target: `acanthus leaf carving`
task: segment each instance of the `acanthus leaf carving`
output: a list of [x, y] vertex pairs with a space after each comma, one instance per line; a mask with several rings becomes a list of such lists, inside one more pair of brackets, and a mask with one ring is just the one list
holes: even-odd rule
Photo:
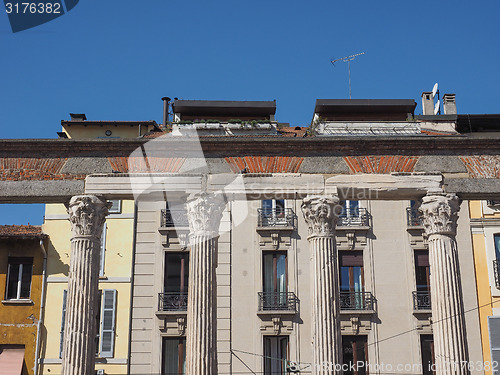
[[460, 199], [454, 194], [446, 194], [430, 194], [422, 198], [422, 202], [419, 208], [426, 236], [429, 237], [430, 235], [437, 234], [455, 236], [457, 227], [458, 213], [460, 206]]
[[217, 237], [220, 223], [222, 217], [222, 213], [226, 205], [226, 201], [223, 195], [219, 193], [213, 194], [202, 192], [203, 193], [194, 194], [190, 196], [186, 204], [188, 218], [191, 236], [196, 235], [207, 235], [213, 237]]
[[340, 199], [336, 196], [323, 196], [317, 195], [319, 196], [309, 196], [303, 199], [301, 207], [305, 220], [308, 225], [309, 237], [318, 236], [326, 236], [331, 237], [335, 236], [335, 228], [339, 218], [339, 214], [343, 207], [339, 205]]
[[71, 225], [73, 237], [85, 236], [86, 237], [93, 237], [98, 240], [101, 238], [102, 230], [108, 211], [112, 204], [101, 197], [93, 195], [81, 195], [72, 197], [66, 205], [67, 211]]

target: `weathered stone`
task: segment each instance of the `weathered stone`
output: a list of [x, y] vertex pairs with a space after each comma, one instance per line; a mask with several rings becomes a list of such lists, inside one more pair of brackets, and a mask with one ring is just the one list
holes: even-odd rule
[[82, 174], [105, 173], [111, 173], [113, 170], [107, 158], [101, 157], [72, 157], [74, 158], [69, 158], [63, 167], [60, 173], [67, 174]]
[[299, 169], [299, 173], [312, 173], [335, 174], [347, 174], [351, 172], [349, 168], [342, 157], [325, 157], [311, 156], [304, 159]]
[[85, 184], [83, 180], [69, 180], [57, 180], [35, 181], [31, 180], [17, 181], [0, 181], [0, 202], [9, 203], [9, 202], [36, 203], [66, 203], [72, 196], [84, 193]]
[[460, 173], [467, 172], [467, 169], [464, 164], [457, 156], [447, 155], [443, 155], [435, 156], [426, 155], [420, 157], [415, 166], [414, 169], [415, 172], [437, 172], [456, 173]]

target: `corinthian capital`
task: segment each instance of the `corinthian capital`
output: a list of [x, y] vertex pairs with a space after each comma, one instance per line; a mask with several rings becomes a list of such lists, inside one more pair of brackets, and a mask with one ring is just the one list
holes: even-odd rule
[[222, 213], [226, 204], [223, 194], [211, 194], [203, 192], [201, 193], [191, 195], [186, 203], [188, 219], [190, 228], [190, 235], [208, 235], [213, 237], [217, 237], [220, 222], [222, 217]]
[[336, 196], [309, 196], [304, 198], [301, 207], [305, 220], [309, 228], [309, 237], [318, 236], [335, 236], [335, 229], [338, 219], [338, 214], [341, 208], [339, 204], [339, 198]]
[[106, 200], [94, 195], [73, 196], [70, 201], [66, 206], [69, 219], [71, 224], [73, 237], [83, 236], [88, 237], [93, 237], [97, 240], [100, 239], [105, 218], [111, 205]]
[[423, 197], [419, 210], [422, 216], [422, 220], [426, 235], [429, 236], [433, 234], [441, 234], [455, 236], [456, 232], [458, 213], [460, 205], [460, 199], [454, 194], [431, 194]]

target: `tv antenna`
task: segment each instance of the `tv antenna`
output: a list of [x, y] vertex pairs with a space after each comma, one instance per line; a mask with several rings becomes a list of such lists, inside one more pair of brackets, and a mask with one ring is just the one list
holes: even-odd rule
[[366, 53], [362, 52], [357, 54], [356, 54], [345, 57], [344, 57], [337, 59], [331, 60], [331, 62], [335, 67], [335, 62], [342, 61], [342, 62], [346, 62], [348, 63], [349, 81], [349, 99], [351, 99], [351, 79], [350, 62], [354, 60], [357, 56], [363, 55]]

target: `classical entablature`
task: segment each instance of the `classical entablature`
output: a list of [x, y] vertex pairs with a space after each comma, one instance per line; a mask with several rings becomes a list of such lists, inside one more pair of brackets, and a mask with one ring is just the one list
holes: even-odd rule
[[[347, 199], [370, 192], [368, 199], [407, 199], [424, 195], [430, 189], [425, 185], [427, 179], [439, 181], [439, 187], [446, 192], [455, 193], [465, 199], [488, 199], [500, 195], [500, 136], [495, 135], [487, 137], [465, 136], [346, 137], [330, 137], [288, 138], [269, 136], [225, 137], [210, 136], [198, 138], [204, 157], [194, 156], [190, 151], [193, 139], [178, 137], [155, 139], [153, 147], [148, 139], [106, 140], [0, 140], [0, 202], [63, 202], [75, 195], [86, 193], [104, 193], [110, 196], [131, 196], [125, 185], [114, 190], [107, 187], [100, 191], [96, 184], [100, 181], [117, 185], [139, 179], [144, 173], [161, 178], [165, 176], [196, 179], [208, 175], [209, 187], [241, 174], [245, 182], [245, 194], [260, 196], [259, 188], [266, 192], [273, 187], [295, 194], [302, 190], [306, 193], [327, 192], [330, 186], [339, 187], [339, 194]], [[257, 184], [255, 192], [248, 185]], [[141, 148], [148, 152], [137, 153]]]

